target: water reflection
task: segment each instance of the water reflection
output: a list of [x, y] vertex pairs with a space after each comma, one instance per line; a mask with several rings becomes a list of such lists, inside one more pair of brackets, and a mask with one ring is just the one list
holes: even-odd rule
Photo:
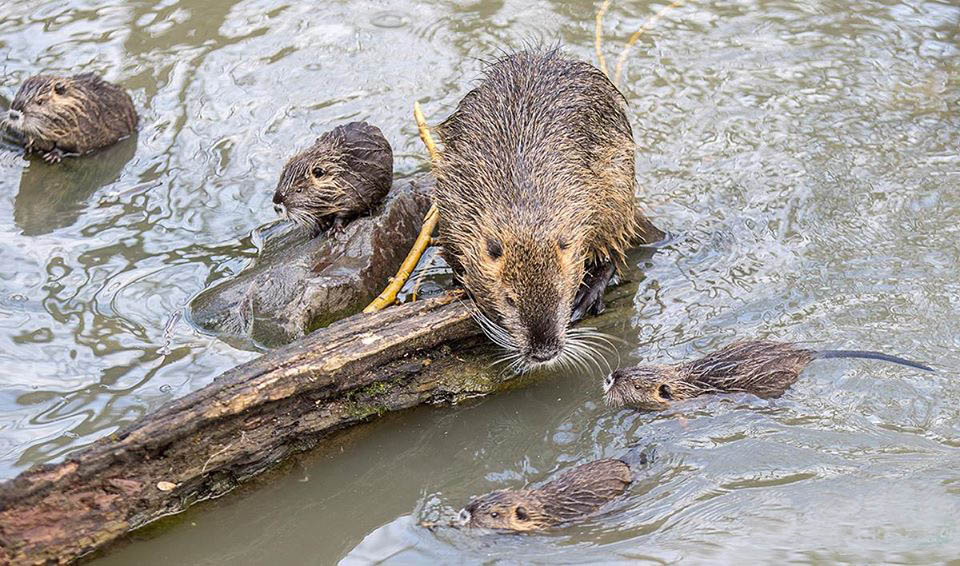
[[117, 181], [123, 168], [135, 155], [138, 137], [135, 135], [112, 146], [99, 151], [95, 154], [76, 158], [65, 158], [60, 164], [50, 165], [39, 159], [31, 159], [30, 165], [22, 171], [17, 195], [14, 205], [14, 221], [26, 237], [47, 234], [57, 229], [74, 225], [84, 209], [90, 197], [98, 190]]

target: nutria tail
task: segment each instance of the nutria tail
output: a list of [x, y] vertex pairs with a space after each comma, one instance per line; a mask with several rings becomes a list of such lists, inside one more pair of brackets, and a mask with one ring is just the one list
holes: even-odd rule
[[820, 359], [839, 358], [853, 358], [872, 359], [894, 363], [925, 371], [935, 371], [934, 369], [922, 363], [905, 359], [903, 358], [874, 351], [850, 350], [824, 350], [815, 353], [815, 357]]

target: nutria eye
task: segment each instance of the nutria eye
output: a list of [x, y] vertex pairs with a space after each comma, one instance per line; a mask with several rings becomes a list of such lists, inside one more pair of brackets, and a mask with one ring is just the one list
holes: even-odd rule
[[325, 170], [321, 167], [317, 166], [312, 169], [312, 172], [313, 176], [318, 178], [323, 176], [326, 174]]
[[493, 518], [497, 518], [499, 517], [499, 513], [497, 512], [491, 512], [490, 516]]
[[668, 385], [662, 383], [658, 389], [658, 393], [660, 397], [666, 400], [672, 400], [672, 394]]
[[507, 305], [512, 308], [516, 308], [516, 303], [514, 299], [508, 295], [504, 295], [504, 299]]
[[58, 95], [64, 95], [66, 91], [66, 85], [65, 85], [61, 83], [58, 83], [54, 85], [54, 92]]
[[487, 251], [491, 258], [495, 260], [500, 258], [502, 256], [503, 252], [502, 246], [499, 241], [491, 239], [487, 239], [486, 245]]
[[570, 246], [570, 241], [564, 238], [561, 238], [558, 242], [558, 247], [562, 250], [567, 250]]

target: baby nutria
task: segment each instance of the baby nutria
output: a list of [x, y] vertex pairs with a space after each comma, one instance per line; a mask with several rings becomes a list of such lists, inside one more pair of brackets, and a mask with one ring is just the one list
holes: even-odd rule
[[604, 380], [604, 399], [610, 405], [616, 407], [629, 407], [645, 410], [665, 410], [673, 402], [711, 393], [747, 392], [762, 398], [778, 397], [798, 379], [800, 373], [815, 359], [838, 358], [862, 358], [880, 360], [899, 364], [926, 371], [934, 371], [924, 364], [877, 352], [852, 350], [827, 350], [819, 351], [801, 348], [791, 343], [758, 340], [736, 342], [697, 360], [674, 365], [652, 366], [638, 366], [613, 372]]
[[435, 129], [443, 146], [434, 165], [440, 241], [445, 258], [481, 312], [478, 317], [488, 337], [508, 351], [514, 370], [525, 371], [543, 363], [572, 361], [590, 354], [584, 334], [570, 331], [570, 322], [603, 310], [603, 290], [625, 260], [625, 250], [634, 241], [654, 242], [663, 236], [637, 209], [633, 138], [622, 95], [600, 70], [584, 62], [563, 57], [558, 50], [517, 52], [490, 64], [481, 83], [462, 99], [454, 113]]
[[602, 506], [623, 494], [635, 478], [633, 470], [639, 466], [648, 463], [646, 454], [635, 448], [628, 451], [622, 459], [602, 459], [583, 464], [563, 472], [540, 488], [521, 490], [497, 490], [471, 501], [459, 514], [459, 526], [475, 527], [518, 532], [528, 532], [546, 529], [583, 518], [598, 511]]
[[129, 94], [120, 87], [104, 80], [94, 73], [85, 73], [67, 77], [39, 75], [28, 78], [20, 88], [3, 122], [5, 127], [24, 137], [26, 152], [39, 152], [46, 162], [58, 163], [66, 154], [83, 154], [111, 145], [133, 133], [138, 123], [138, 117]]
[[390, 189], [393, 175], [393, 156], [391, 146], [378, 128], [365, 122], [351, 122], [321, 135], [310, 148], [292, 157], [285, 165], [273, 198], [274, 208], [282, 216], [318, 233], [331, 227], [337, 233], [353, 218], [368, 213], [381, 202]]

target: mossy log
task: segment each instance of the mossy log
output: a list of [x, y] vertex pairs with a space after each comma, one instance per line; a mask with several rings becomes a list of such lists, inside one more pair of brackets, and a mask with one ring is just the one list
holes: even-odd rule
[[222, 374], [211, 385], [167, 405], [132, 426], [100, 440], [61, 463], [36, 467], [0, 485], [0, 564], [64, 564], [103, 547], [128, 532], [161, 517], [184, 510], [193, 503], [219, 495], [295, 453], [313, 448], [324, 435], [384, 413], [424, 403], [443, 403], [488, 393], [509, 386], [496, 370], [488, 368], [489, 356], [478, 356], [486, 346], [466, 307], [454, 294], [371, 313], [350, 317]]

